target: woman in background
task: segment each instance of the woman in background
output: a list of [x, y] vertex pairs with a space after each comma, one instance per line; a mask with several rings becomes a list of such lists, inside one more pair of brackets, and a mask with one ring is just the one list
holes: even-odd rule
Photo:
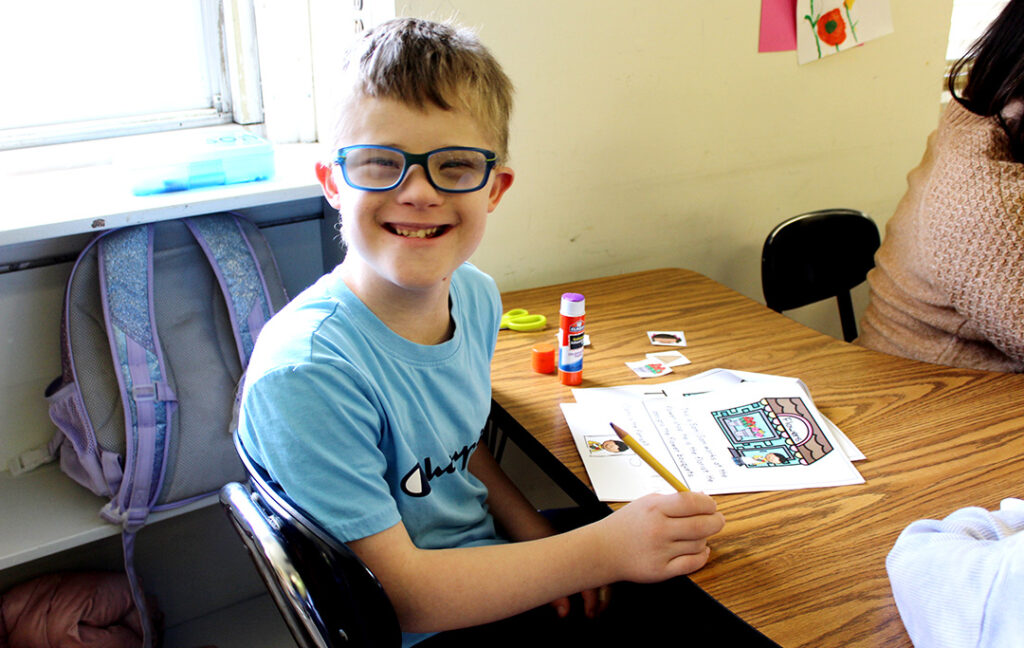
[[[920, 166], [909, 175], [910, 188], [889, 225], [886, 240], [877, 256], [878, 266], [871, 274], [872, 300], [864, 321], [864, 336], [857, 342], [885, 351], [939, 363], [1018, 372], [1024, 370], [1024, 136], [1020, 123], [1024, 80], [1024, 0], [1011, 0], [970, 52], [954, 66], [954, 76], [972, 56], [974, 61], [963, 96], [950, 104]], [[997, 647], [1024, 646], [1024, 500], [1009, 497], [993, 512], [976, 506], [957, 510], [942, 520], [926, 519], [913, 522], [900, 534], [886, 562], [895, 602], [915, 647]]]
[[[884, 241], [876, 255], [876, 266], [869, 274], [870, 302], [861, 323], [858, 344], [883, 352], [938, 364], [1008, 372], [1024, 372], [1024, 130], [1021, 117], [1024, 110], [1024, 0], [1011, 0], [969, 52], [955, 64], [948, 85], [953, 98], [931, 137], [920, 165], [908, 175], [908, 190], [888, 224]], [[953, 86], [957, 74], [969, 66], [968, 81], [960, 97]]]

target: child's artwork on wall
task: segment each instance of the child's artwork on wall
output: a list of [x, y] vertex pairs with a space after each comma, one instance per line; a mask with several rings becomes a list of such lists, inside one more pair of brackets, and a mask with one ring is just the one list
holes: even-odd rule
[[796, 7], [798, 60], [801, 64], [817, 60], [891, 33], [893, 29], [890, 6], [890, 0], [797, 0]]

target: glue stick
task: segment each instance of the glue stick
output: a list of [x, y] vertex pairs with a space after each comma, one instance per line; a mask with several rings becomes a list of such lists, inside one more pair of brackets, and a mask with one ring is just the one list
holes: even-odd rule
[[562, 384], [571, 386], [581, 384], [584, 343], [584, 326], [585, 304], [584, 295], [576, 293], [566, 293], [561, 296], [559, 334], [558, 365], [559, 378]]

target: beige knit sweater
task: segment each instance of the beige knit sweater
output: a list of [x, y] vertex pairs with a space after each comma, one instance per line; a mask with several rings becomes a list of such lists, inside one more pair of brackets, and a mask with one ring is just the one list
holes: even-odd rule
[[856, 343], [884, 352], [939, 364], [1009, 372], [1024, 372], [1024, 164], [1015, 162], [1008, 154], [1005, 135], [993, 119], [977, 116], [953, 101], [944, 113], [937, 130], [929, 137], [927, 149], [919, 166], [908, 174], [908, 190], [887, 226], [884, 240], [876, 255], [876, 266], [868, 275], [871, 299], [860, 326], [861, 334]]

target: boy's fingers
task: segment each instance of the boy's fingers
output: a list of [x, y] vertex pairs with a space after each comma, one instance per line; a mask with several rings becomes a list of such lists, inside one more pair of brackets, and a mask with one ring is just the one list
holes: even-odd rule
[[598, 591], [592, 589], [581, 592], [584, 613], [587, 618], [594, 618], [597, 613], [599, 603], [598, 598]]
[[570, 608], [570, 603], [568, 597], [562, 597], [551, 602], [551, 605], [555, 610], [559, 618], [564, 618], [569, 614]]
[[601, 614], [608, 606], [610, 602], [611, 590], [610, 586], [606, 585], [598, 588], [581, 592], [584, 605], [584, 612], [587, 618], [594, 618]]
[[703, 493], [683, 492], [664, 496], [661, 506], [663, 512], [672, 517], [682, 517], [705, 514], [714, 514], [717, 510], [717, 505], [711, 497]]
[[698, 515], [674, 519], [668, 532], [676, 541], [701, 541], [719, 532], [724, 528], [725, 523], [724, 516], [716, 513], [709, 515]]
[[680, 555], [670, 561], [669, 566], [672, 571], [680, 575], [692, 573], [705, 565], [710, 555], [710, 547], [705, 546], [703, 550], [697, 553]]

